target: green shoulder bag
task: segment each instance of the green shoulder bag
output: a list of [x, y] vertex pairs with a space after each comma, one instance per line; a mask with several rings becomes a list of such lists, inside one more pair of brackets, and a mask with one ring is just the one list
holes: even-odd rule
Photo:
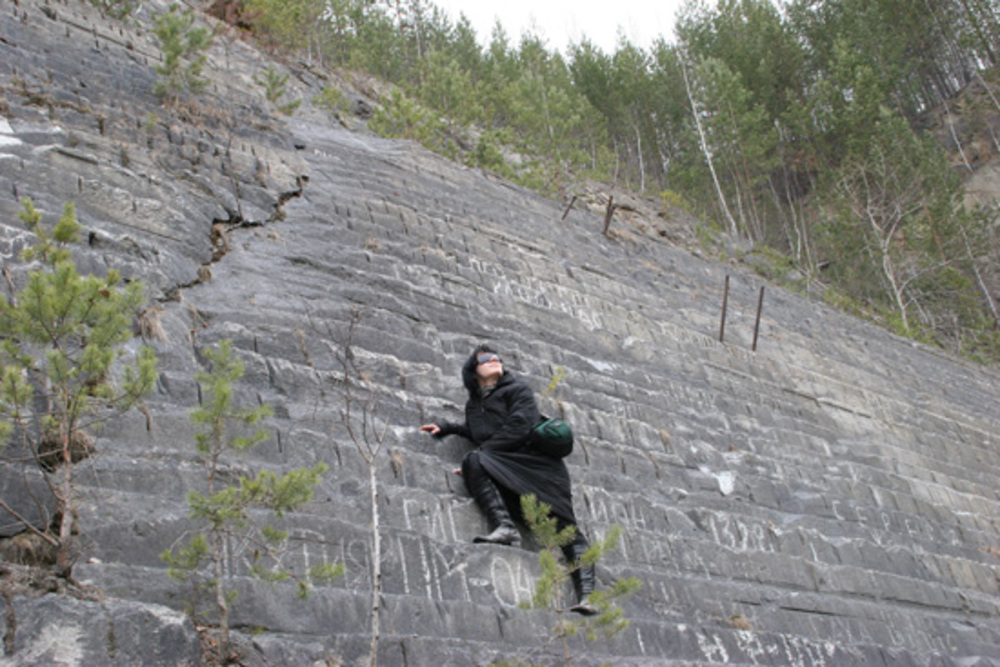
[[529, 446], [539, 453], [555, 458], [563, 458], [569, 455], [573, 450], [573, 434], [568, 424], [562, 418], [548, 418], [543, 416], [542, 421], [533, 427], [529, 435], [527, 442]]

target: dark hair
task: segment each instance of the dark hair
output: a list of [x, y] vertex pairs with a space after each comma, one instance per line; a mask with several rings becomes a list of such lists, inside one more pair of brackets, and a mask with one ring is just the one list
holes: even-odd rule
[[477, 355], [484, 352], [491, 353], [499, 355], [498, 351], [489, 344], [484, 343], [477, 346], [473, 352], [473, 356]]

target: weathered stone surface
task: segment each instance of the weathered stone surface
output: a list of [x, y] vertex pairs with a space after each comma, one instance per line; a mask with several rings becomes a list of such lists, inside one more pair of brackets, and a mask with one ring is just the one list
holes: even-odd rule
[[165, 607], [121, 600], [109, 604], [80, 600], [64, 595], [47, 595], [39, 598], [15, 597], [4, 604], [9, 625], [12, 618], [17, 620], [7, 628], [6, 657], [4, 664], [24, 666], [79, 665], [143, 665], [169, 667], [196, 666], [200, 664], [200, 653], [197, 636], [191, 623], [182, 613]]
[[[272, 114], [253, 79], [272, 63], [248, 45], [219, 36], [211, 56], [212, 89], [186, 107], [164, 109], [152, 95], [158, 51], [149, 33], [150, 17], [167, 4], [147, 1], [133, 23], [105, 20], [85, 1], [52, 5], [22, 0], [0, 17], [0, 255], [14, 283], [24, 278], [17, 256], [28, 240], [16, 219], [19, 197], [31, 196], [50, 222], [71, 199], [89, 233], [77, 261], [88, 271], [116, 268], [147, 283], [156, 313], [161, 379], [144, 415], [130, 414], [96, 433], [98, 455], [80, 464], [82, 552], [73, 575], [106, 595], [100, 606], [56, 596], [8, 601], [8, 625], [18, 633], [3, 657], [13, 664], [192, 664], [196, 634], [171, 611], [186, 608], [188, 591], [168, 577], [159, 555], [192, 530], [185, 497], [206, 484], [189, 420], [204, 346], [229, 338], [247, 370], [236, 392], [242, 405], [271, 404], [270, 440], [233, 463], [229, 474], [327, 463], [331, 468], [312, 503], [288, 518], [291, 563], [344, 562], [346, 576], [299, 602], [291, 585], [267, 586], [247, 577], [250, 553], [232, 552], [227, 575], [238, 593], [232, 619], [248, 664], [356, 664], [369, 653], [372, 537], [367, 468], [344, 426], [343, 358], [353, 317], [352, 357], [373, 388], [385, 447], [376, 464], [384, 575], [379, 660], [386, 665], [469, 665], [522, 656], [557, 663], [562, 653], [544, 645], [554, 614], [520, 609], [540, 571], [534, 547], [504, 548], [469, 543], [486, 525], [452, 469], [465, 451], [460, 441], [435, 442], [416, 431], [428, 419], [459, 418], [464, 400], [457, 369], [473, 344], [485, 338], [502, 346], [508, 364], [539, 390], [543, 411], [568, 418], [579, 441], [569, 460], [581, 525], [594, 537], [624, 526], [624, 543], [599, 568], [599, 580], [637, 575], [644, 589], [624, 606], [631, 627], [612, 641], [572, 642], [576, 665], [1000, 665], [999, 376], [889, 334], [792, 293], [768, 289], [757, 353], [750, 352], [759, 282], [735, 272], [725, 344], [717, 341], [722, 284], [731, 267], [713, 264], [631, 226], [605, 238], [601, 210], [577, 209], [562, 221], [563, 206], [411, 146], [346, 129], [308, 103], [324, 84], [317, 72], [297, 68], [290, 89], [306, 101], [292, 119]], [[133, 652], [133, 637], [163, 634], [146, 653]], [[113, 626], [118, 654], [110, 663], [106, 639]], [[0, 489], [13, 489], [14, 469], [4, 467]]]

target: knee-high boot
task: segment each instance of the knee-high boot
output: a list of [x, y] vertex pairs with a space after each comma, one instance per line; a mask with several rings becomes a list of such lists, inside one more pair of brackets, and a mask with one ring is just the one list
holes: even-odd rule
[[515, 525], [499, 491], [489, 478], [485, 477], [484, 481], [477, 487], [474, 497], [486, 515], [493, 529], [489, 534], [475, 537], [473, 541], [477, 543], [491, 543], [517, 546], [520, 542], [520, 535]]
[[583, 615], [594, 615], [598, 611], [589, 599], [594, 590], [596, 577], [594, 564], [583, 564], [582, 559], [589, 546], [587, 539], [578, 530], [575, 540], [565, 548], [564, 555], [575, 567], [571, 574], [577, 596], [577, 603], [569, 609]]
[[478, 465], [478, 460], [470, 460], [474, 457], [467, 457], [463, 464], [463, 474], [467, 487], [477, 503], [486, 515], [492, 529], [489, 534], [475, 537], [473, 541], [477, 543], [490, 543], [516, 546], [520, 544], [520, 534], [515, 526], [502, 496], [490, 477]]

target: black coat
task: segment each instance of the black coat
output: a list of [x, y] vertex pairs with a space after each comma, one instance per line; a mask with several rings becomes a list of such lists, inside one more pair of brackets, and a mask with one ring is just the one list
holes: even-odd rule
[[[465, 424], [444, 423], [438, 437], [453, 434], [460, 435], [470, 440], [479, 450], [480, 461], [494, 482], [510, 495], [534, 494], [538, 500], [549, 505], [554, 515], [571, 524], [575, 524], [570, 477], [563, 460], [539, 454], [525, 445], [530, 429], [542, 420], [532, 390], [521, 380], [506, 370], [492, 390], [484, 394], [477, 385], [475, 354], [463, 364], [462, 377], [469, 396], [465, 409]], [[510, 508], [520, 515], [520, 508]]]

